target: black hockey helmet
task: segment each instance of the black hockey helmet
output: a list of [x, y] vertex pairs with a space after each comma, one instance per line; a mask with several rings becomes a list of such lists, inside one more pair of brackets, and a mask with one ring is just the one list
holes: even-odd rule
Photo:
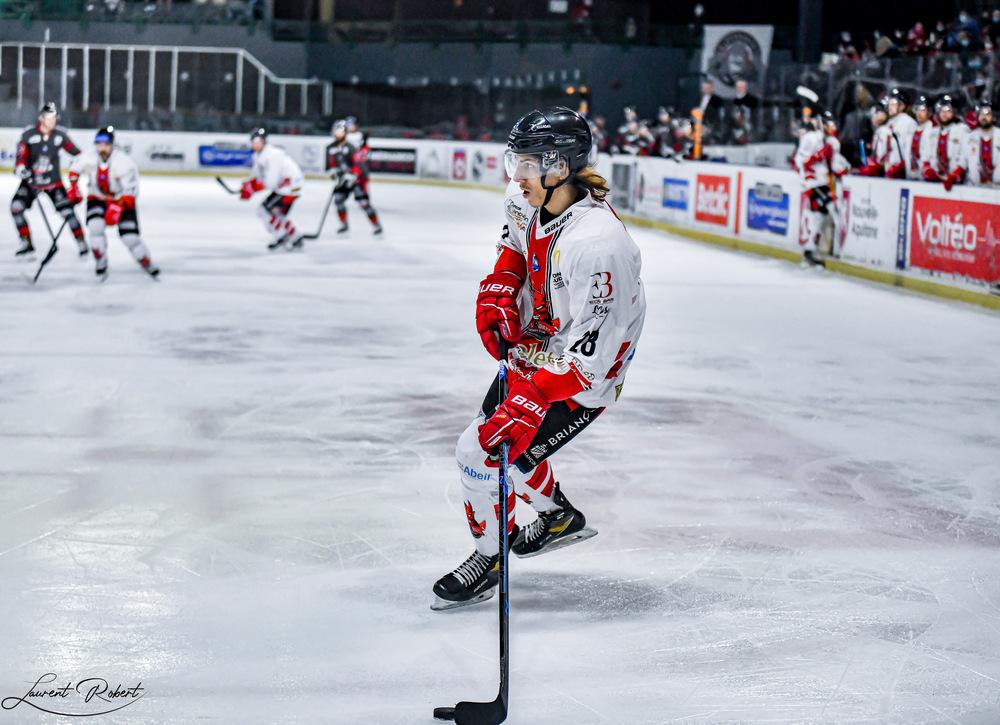
[[266, 142], [268, 137], [268, 131], [263, 127], [257, 127], [251, 132], [250, 136], [250, 140], [253, 141], [254, 139], [261, 138]]
[[54, 101], [46, 101], [41, 107], [39, 112], [39, 116], [50, 114], [58, 114], [58, 108]]
[[[510, 132], [505, 155], [505, 166], [508, 176], [513, 178], [519, 169], [527, 176], [537, 176], [544, 179], [545, 175], [559, 167], [560, 163], [565, 164], [567, 176], [555, 186], [570, 180], [577, 172], [594, 163], [592, 135], [589, 124], [582, 115], [566, 107], [555, 106], [540, 110], [533, 110], [517, 121]], [[535, 168], [523, 168], [524, 156], [536, 156]]]
[[888, 100], [896, 100], [904, 106], [909, 106], [909, 97], [906, 92], [899, 88], [892, 88], [888, 96]]
[[837, 128], [838, 124], [836, 117], [831, 111], [827, 110], [822, 113], [820, 117], [821, 123], [824, 127], [832, 125]]
[[952, 97], [948, 94], [943, 94], [937, 101], [935, 105], [935, 112], [939, 113], [946, 108], [951, 110], [953, 113], [956, 112], [956, 106]]
[[912, 110], [915, 111], [922, 108], [930, 110], [930, 105], [929, 101], [926, 96], [922, 95], [918, 95], [914, 101], [912, 106]]
[[99, 128], [96, 133], [94, 139], [94, 143], [105, 143], [114, 144], [114, 127], [109, 125]]
[[977, 103], [975, 108], [975, 112], [977, 116], [984, 111], [993, 112], [993, 104], [992, 100], [988, 94], [984, 94]]

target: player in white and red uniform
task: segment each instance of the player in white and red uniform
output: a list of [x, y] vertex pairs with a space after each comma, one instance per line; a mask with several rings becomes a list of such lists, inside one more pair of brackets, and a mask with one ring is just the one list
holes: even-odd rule
[[264, 128], [256, 128], [251, 135], [251, 146], [254, 152], [251, 177], [242, 184], [240, 198], [248, 201], [257, 191], [266, 190], [270, 192], [258, 209], [258, 216], [272, 237], [267, 249], [273, 250], [285, 245], [290, 249], [300, 249], [303, 245], [302, 235], [289, 217], [291, 208], [302, 192], [303, 176], [300, 166], [284, 151], [268, 143], [267, 132]]
[[939, 123], [930, 131], [927, 142], [930, 152], [930, 156], [923, 166], [922, 170], [925, 180], [942, 182], [946, 190], [950, 190], [954, 184], [963, 182], [966, 174], [966, 144], [969, 128], [957, 116], [954, 103], [950, 95], [943, 95], [934, 106]]
[[95, 261], [95, 271], [101, 281], [106, 280], [108, 267], [106, 229], [117, 225], [119, 237], [143, 270], [156, 279], [161, 271], [152, 263], [149, 251], [140, 235], [136, 205], [139, 179], [137, 165], [124, 151], [114, 147], [114, 127], [107, 126], [98, 130], [95, 136], [93, 150], [76, 157], [69, 171], [70, 186], [68, 196], [74, 204], [83, 198], [78, 185], [81, 175], [87, 179], [86, 216], [90, 248]]
[[866, 165], [858, 171], [863, 176], [884, 176], [889, 158], [889, 146], [891, 138], [890, 130], [887, 124], [888, 118], [888, 101], [884, 99], [873, 107], [871, 120], [874, 131], [871, 147], [869, 151]]
[[966, 180], [970, 185], [983, 186], [1000, 186], [1000, 130], [995, 126], [992, 102], [986, 97], [976, 106], [977, 128], [969, 132], [966, 144]]
[[907, 167], [907, 178], [911, 180], [923, 180], [922, 168], [924, 163], [930, 159], [930, 150], [929, 139], [934, 126], [929, 103], [925, 96], [918, 96], [912, 107], [917, 124], [910, 141], [910, 149]]
[[800, 239], [804, 240], [803, 259], [812, 264], [822, 264], [816, 255], [818, 242], [822, 233], [824, 219], [829, 216], [834, 223], [834, 240], [839, 237], [841, 215], [837, 203], [841, 196], [841, 179], [850, 169], [849, 162], [841, 155], [836, 120], [830, 112], [824, 112], [821, 124], [812, 123], [811, 129], [802, 134], [792, 165], [798, 172], [809, 205], [801, 217]]
[[[515, 124], [509, 136], [505, 165], [511, 180], [505, 200], [506, 220], [494, 269], [480, 284], [477, 306], [477, 329], [487, 350], [497, 359], [501, 354], [500, 338], [515, 344], [510, 355], [509, 389], [504, 400], [498, 400], [499, 382], [494, 381], [477, 416], [458, 439], [456, 455], [475, 551], [464, 563], [434, 584], [440, 610], [489, 599], [496, 585], [500, 538], [500, 506], [495, 457], [502, 442], [508, 442], [512, 487], [506, 526], [514, 554], [531, 557], [595, 535], [562, 492], [548, 460], [618, 399], [642, 330], [645, 311], [640, 252], [623, 224], [605, 200], [607, 183], [593, 171], [592, 138], [586, 119], [570, 109], [559, 107], [528, 113]], [[514, 494], [528, 501], [539, 517], [519, 531], [514, 522]]]
[[910, 161], [912, 137], [917, 127], [916, 121], [906, 111], [908, 103], [908, 96], [900, 90], [893, 88], [887, 102], [889, 117], [886, 125], [888, 129], [888, 151], [885, 167], [885, 177], [890, 178], [901, 179], [906, 178], [906, 171]]

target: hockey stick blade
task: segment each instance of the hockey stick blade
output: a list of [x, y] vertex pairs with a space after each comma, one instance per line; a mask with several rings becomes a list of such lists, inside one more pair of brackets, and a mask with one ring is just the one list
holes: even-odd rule
[[315, 233], [302, 235], [302, 239], [307, 240], [315, 240], [320, 236], [331, 205], [335, 196], [331, 193], [326, 204], [317, 229]]
[[225, 189], [227, 193], [234, 195], [239, 194], [241, 190], [234, 189], [227, 184], [220, 176], [214, 176], [217, 183]]
[[435, 708], [434, 713], [435, 719], [453, 721], [460, 725], [499, 725], [505, 721], [507, 716], [507, 705], [499, 696], [496, 700], [489, 702], [460, 702], [454, 707], [443, 707]]

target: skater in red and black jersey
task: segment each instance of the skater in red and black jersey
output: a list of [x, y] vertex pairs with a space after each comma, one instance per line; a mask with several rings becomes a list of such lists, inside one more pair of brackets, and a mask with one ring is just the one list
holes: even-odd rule
[[31, 207], [40, 192], [47, 194], [58, 212], [66, 221], [77, 242], [80, 256], [88, 254], [89, 250], [84, 237], [84, 231], [74, 212], [74, 206], [83, 199], [71, 197], [63, 185], [60, 170], [60, 150], [75, 157], [81, 151], [72, 141], [65, 130], [57, 126], [58, 112], [54, 103], [48, 102], [41, 109], [36, 124], [28, 128], [22, 133], [17, 146], [14, 172], [22, 180], [11, 201], [10, 210], [21, 241], [15, 256], [27, 256], [34, 251], [30, 229], [25, 214]]
[[334, 200], [341, 225], [337, 230], [339, 234], [346, 233], [349, 229], [347, 215], [346, 200], [351, 193], [365, 212], [374, 228], [374, 234], [379, 235], [383, 230], [380, 224], [377, 213], [370, 203], [368, 192], [367, 142], [363, 140], [360, 150], [347, 140], [347, 123], [342, 120], [336, 122], [333, 127], [333, 142], [327, 146], [326, 161], [326, 168], [334, 183]]

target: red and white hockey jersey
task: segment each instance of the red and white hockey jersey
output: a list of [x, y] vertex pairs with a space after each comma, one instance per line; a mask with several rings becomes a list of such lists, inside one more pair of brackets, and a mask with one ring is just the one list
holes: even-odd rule
[[794, 158], [794, 167], [798, 170], [804, 190], [829, 186], [833, 172], [834, 180], [849, 171], [849, 163], [840, 153], [840, 140], [835, 136], [825, 135], [821, 130], [813, 130], [804, 134], [800, 139]]
[[640, 251], [608, 203], [595, 201], [589, 194], [543, 225], [539, 220], [539, 211], [530, 206], [516, 183], [509, 184], [505, 201], [508, 234], [499, 243], [526, 257], [528, 278], [521, 291], [519, 305], [525, 333], [538, 338], [537, 346], [521, 341], [518, 352], [533, 366], [561, 375], [571, 372], [586, 381], [587, 388], [571, 398], [584, 407], [604, 407], [617, 400], [642, 330], [646, 305], [642, 283]]
[[966, 183], [979, 186], [992, 185], [1000, 185], [1000, 129], [994, 126], [989, 129], [976, 128], [967, 134], [965, 153]]
[[283, 150], [267, 143], [260, 152], [253, 154], [252, 178], [257, 180], [268, 190], [283, 196], [300, 195], [303, 182], [303, 174], [298, 164]]
[[87, 178], [87, 197], [101, 199], [118, 199], [124, 196], [138, 197], [139, 180], [138, 170], [134, 161], [122, 150], [115, 147], [105, 162], [95, 151], [91, 150], [76, 157], [71, 164], [69, 170], [70, 183], [75, 183], [80, 175]]
[[890, 169], [898, 168], [898, 164], [902, 162], [903, 166], [898, 173], [905, 177], [906, 169], [909, 165], [912, 151], [911, 144], [912, 138], [917, 128], [917, 124], [914, 118], [905, 113], [899, 113], [887, 121], [884, 127], [888, 127], [888, 136], [887, 140], [888, 146], [885, 168], [888, 175]]
[[966, 152], [966, 144], [969, 128], [962, 122], [956, 120], [944, 126], [937, 126], [931, 129], [928, 137], [929, 155], [927, 166], [942, 179], [958, 168], [966, 168], [965, 156]]
[[929, 120], [916, 126], [910, 141], [910, 150], [907, 168], [907, 178], [914, 180], [923, 180], [923, 163], [930, 162], [931, 156], [930, 135], [934, 125], [933, 121]]

